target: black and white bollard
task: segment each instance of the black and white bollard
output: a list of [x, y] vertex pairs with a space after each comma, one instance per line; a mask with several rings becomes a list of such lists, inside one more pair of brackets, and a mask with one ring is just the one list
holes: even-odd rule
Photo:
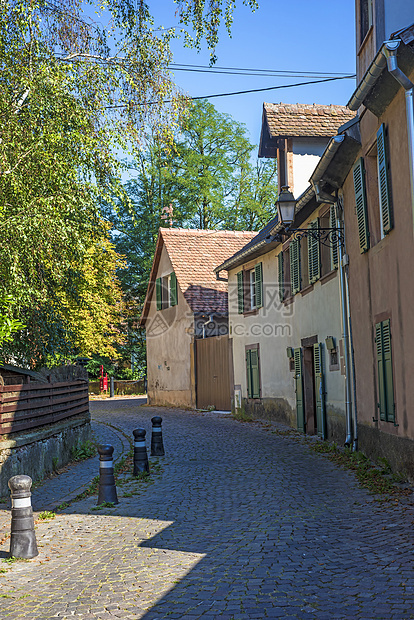
[[98, 445], [98, 450], [100, 461], [99, 489], [97, 506], [105, 502], [111, 502], [115, 504], [119, 504], [115, 483], [113, 463], [113, 456], [114, 448], [110, 445]]
[[134, 462], [133, 475], [136, 476], [142, 472], [149, 472], [149, 465], [145, 438], [146, 434], [146, 430], [141, 428], [133, 430], [134, 440]]
[[26, 475], [16, 475], [9, 479], [8, 483], [11, 493], [12, 506], [11, 529], [10, 556], [18, 558], [30, 559], [37, 556], [38, 552], [34, 527], [34, 522], [31, 501], [31, 491], [32, 479]]
[[152, 425], [151, 448], [151, 456], [164, 456], [165, 454], [163, 443], [162, 430], [162, 418], [159, 416], [155, 416], [151, 419]]

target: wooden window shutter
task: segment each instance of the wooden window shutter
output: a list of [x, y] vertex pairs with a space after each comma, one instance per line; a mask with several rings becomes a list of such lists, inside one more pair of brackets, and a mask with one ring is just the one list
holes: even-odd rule
[[260, 398], [260, 381], [259, 364], [258, 349], [251, 349], [250, 352], [251, 377], [251, 384], [252, 398]]
[[[331, 244], [331, 269], [333, 270], [338, 268], [338, 254], [339, 256], [338, 247], [338, 239], [336, 242]], [[336, 228], [337, 226], [336, 216], [335, 209], [335, 205], [331, 205], [330, 210], [330, 228]]]
[[290, 263], [291, 273], [292, 291], [292, 295], [293, 295], [300, 291], [301, 285], [300, 255], [300, 239], [294, 239], [290, 245]]
[[296, 401], [297, 425], [298, 430], [305, 432], [304, 398], [303, 391], [302, 361], [302, 352], [300, 348], [296, 348], [298, 349], [294, 349], [294, 357], [295, 379]]
[[377, 354], [377, 364], [378, 386], [378, 406], [380, 415], [380, 419], [384, 421], [386, 420], [386, 400], [385, 395], [384, 372], [383, 346], [382, 343], [382, 323], [377, 323], [375, 327], [375, 338]]
[[365, 185], [365, 175], [364, 162], [361, 157], [354, 166], [353, 171], [354, 188], [356, 204], [356, 211], [358, 228], [359, 244], [361, 253], [366, 252], [369, 248], [369, 235], [367, 213], [367, 207]]
[[162, 280], [160, 277], [156, 279], [156, 306], [157, 310], [161, 310], [162, 306]]
[[394, 396], [393, 374], [392, 363], [391, 330], [390, 332], [390, 321], [389, 319], [382, 322], [382, 338], [383, 354], [384, 376], [386, 407], [386, 415], [387, 421], [394, 421], [395, 417]]
[[279, 294], [279, 298], [281, 302], [283, 302], [285, 298], [285, 294], [284, 271], [284, 255], [282, 250], [278, 255], [278, 274]]
[[170, 306], [174, 306], [177, 305], [178, 301], [177, 288], [177, 280], [175, 272], [172, 272], [170, 276]]
[[246, 364], [247, 386], [247, 390], [248, 398], [252, 398], [252, 382], [251, 361], [251, 351], [249, 348], [246, 352]]
[[262, 262], [256, 264], [254, 269], [255, 273], [255, 284], [256, 304], [256, 308], [259, 308], [263, 306], [263, 273]]
[[[320, 278], [320, 247], [319, 240], [309, 236], [308, 239], [308, 257], [309, 279], [309, 283], [312, 284]], [[317, 219], [309, 223], [308, 229], [312, 231], [318, 231], [319, 227], [319, 223]]]
[[243, 271], [241, 271], [237, 273], [237, 283], [238, 305], [238, 312], [239, 314], [243, 314], [244, 310], [244, 276]]
[[317, 434], [324, 439], [326, 438], [326, 426], [325, 401], [323, 367], [323, 343], [316, 343], [313, 348], [314, 358], [315, 388], [316, 414], [317, 422]]
[[385, 128], [384, 124], [382, 124], [377, 133], [377, 153], [378, 175], [379, 200], [382, 223], [382, 228], [385, 235], [393, 228], [390, 188], [388, 174], [388, 164]]

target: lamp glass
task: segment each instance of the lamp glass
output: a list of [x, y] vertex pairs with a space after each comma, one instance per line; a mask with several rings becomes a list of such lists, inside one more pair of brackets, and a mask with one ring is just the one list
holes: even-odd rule
[[289, 225], [293, 222], [295, 213], [296, 201], [293, 195], [286, 186], [281, 189], [278, 200], [276, 203], [279, 218], [282, 224]]

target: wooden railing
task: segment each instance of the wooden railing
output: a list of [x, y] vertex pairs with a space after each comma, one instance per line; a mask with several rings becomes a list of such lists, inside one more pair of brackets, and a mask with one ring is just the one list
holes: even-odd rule
[[89, 408], [88, 382], [79, 380], [70, 382], [52, 383], [36, 383], [16, 385], [0, 385], [0, 441], [2, 436], [51, 424], [73, 416], [88, 412]]

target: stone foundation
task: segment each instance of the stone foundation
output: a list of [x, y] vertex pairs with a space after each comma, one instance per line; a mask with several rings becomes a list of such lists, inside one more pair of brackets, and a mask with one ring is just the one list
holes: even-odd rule
[[24, 432], [14, 435], [9, 435], [6, 439], [0, 440], [0, 497], [9, 496], [8, 481], [12, 476], [19, 474], [25, 474], [30, 476], [34, 482], [41, 480], [48, 474], [70, 462], [72, 448], [91, 439], [90, 413], [86, 415], [76, 416], [54, 424], [39, 428], [30, 432]]
[[358, 424], [358, 448], [374, 461], [377, 462], [381, 458], [385, 458], [389, 464], [393, 472], [398, 472], [404, 474], [410, 482], [414, 482], [414, 441], [410, 439], [400, 437], [383, 432], [376, 428]]

